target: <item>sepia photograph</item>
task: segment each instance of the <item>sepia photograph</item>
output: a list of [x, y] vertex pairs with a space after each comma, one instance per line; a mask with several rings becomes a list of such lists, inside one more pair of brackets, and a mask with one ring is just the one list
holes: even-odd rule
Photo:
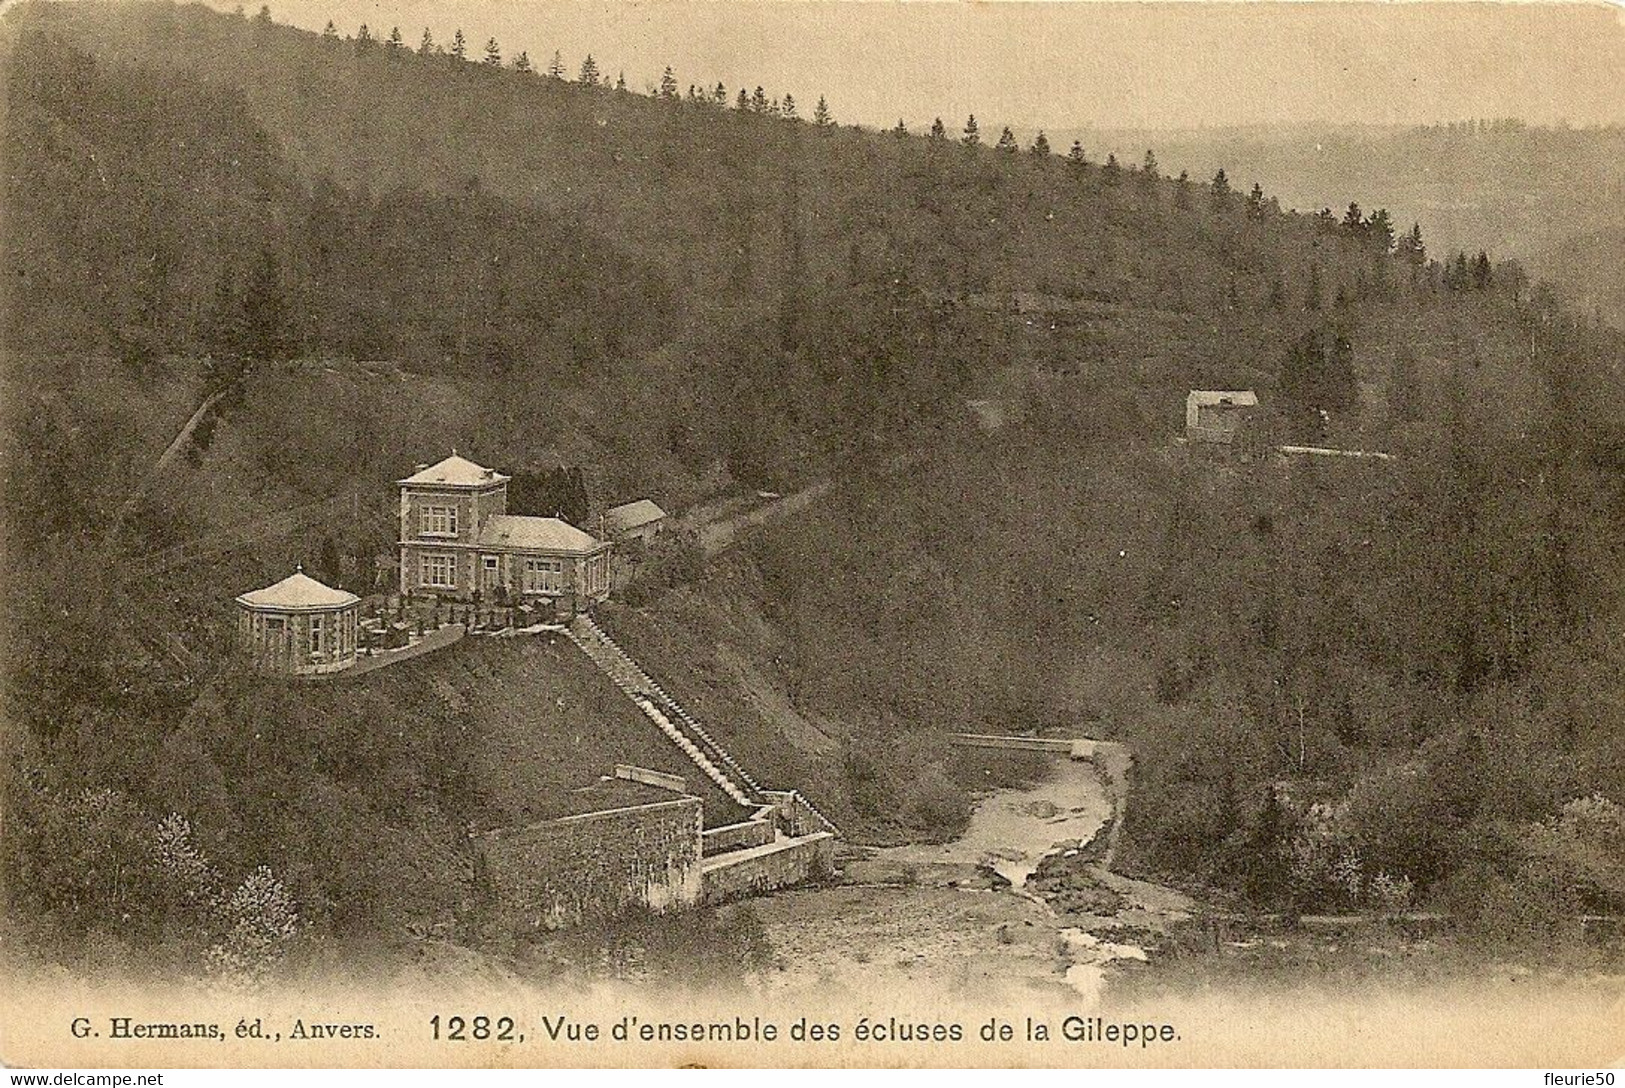
[[1625, 1063], [1625, 8], [1611, 3], [817, 0], [7, 0], [0, 19], [0, 1063], [14, 1069], [1038, 1068], [1599, 1070]]

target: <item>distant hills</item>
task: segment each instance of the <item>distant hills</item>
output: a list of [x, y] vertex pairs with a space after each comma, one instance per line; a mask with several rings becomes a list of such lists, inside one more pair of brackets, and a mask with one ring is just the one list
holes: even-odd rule
[[1368, 209], [1385, 206], [1400, 223], [1420, 222], [1436, 249], [1486, 249], [1496, 258], [1518, 258], [1533, 276], [1550, 278], [1583, 310], [1598, 309], [1617, 326], [1625, 325], [1625, 126], [1554, 128], [1503, 120], [1414, 127], [1299, 125], [1153, 132], [1056, 129], [1048, 134], [1061, 147], [1078, 138], [1096, 159], [1112, 151], [1127, 163], [1137, 162], [1147, 148], [1153, 148], [1166, 171], [1206, 178], [1222, 165], [1245, 186], [1259, 179], [1287, 205], [1308, 212], [1327, 206], [1340, 214], [1351, 199]]

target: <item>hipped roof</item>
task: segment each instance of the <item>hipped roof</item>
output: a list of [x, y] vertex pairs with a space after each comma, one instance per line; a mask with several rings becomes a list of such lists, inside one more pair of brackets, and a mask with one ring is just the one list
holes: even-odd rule
[[407, 478], [397, 481], [401, 485], [436, 486], [458, 488], [474, 488], [490, 486], [508, 482], [510, 478], [460, 456], [454, 453], [432, 466], [421, 469]]

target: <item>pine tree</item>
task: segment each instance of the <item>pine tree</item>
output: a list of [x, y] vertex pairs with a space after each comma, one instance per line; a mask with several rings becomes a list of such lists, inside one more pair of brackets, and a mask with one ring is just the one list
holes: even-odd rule
[[1339, 331], [1333, 336], [1331, 348], [1327, 355], [1327, 369], [1324, 382], [1322, 407], [1330, 414], [1344, 414], [1354, 411], [1357, 400], [1358, 387], [1352, 342], [1345, 332]]
[[578, 77], [578, 82], [588, 86], [597, 86], [600, 81], [600, 74], [596, 62], [589, 52], [582, 63]]
[[243, 325], [246, 336], [245, 355], [256, 361], [278, 360], [284, 356], [289, 335], [288, 308], [284, 296], [279, 263], [275, 253], [268, 248], [264, 248], [253, 273], [250, 277], [243, 300]]
[[1002, 129], [1001, 134], [995, 146], [996, 151], [1012, 154], [1020, 149], [1010, 128], [1007, 126]]
[[1264, 217], [1264, 194], [1260, 184], [1255, 182], [1246, 199], [1246, 211], [1249, 218], [1261, 221]]
[[566, 69], [562, 57], [561, 51], [556, 50], [549, 64], [548, 71], [549, 78], [559, 81], [564, 81], [566, 74]]
[[485, 47], [483, 62], [485, 66], [500, 68], [502, 64], [502, 58], [499, 45], [495, 37], [489, 37]]
[[678, 97], [678, 84], [672, 68], [668, 66], [664, 69], [659, 86], [659, 97], [666, 101], [676, 101]]
[[961, 143], [968, 147], [976, 147], [980, 142], [979, 127], [974, 114], [970, 114], [964, 129]]
[[797, 107], [793, 95], [787, 92], [784, 96], [782, 106], [782, 115], [788, 119], [797, 119]]
[[944, 123], [940, 117], [936, 117], [934, 120], [930, 130], [930, 139], [940, 141], [946, 139], [946, 131]]
[[1254, 902], [1265, 907], [1273, 907], [1279, 904], [1288, 891], [1290, 880], [1290, 849], [1292, 837], [1274, 786], [1266, 785], [1263, 802], [1256, 825], [1249, 836], [1244, 856], [1249, 860], [1245, 883], [1246, 894]]
[[1324, 420], [1342, 398], [1342, 391], [1335, 388], [1323, 334], [1317, 329], [1311, 328], [1306, 330], [1289, 352], [1281, 372], [1279, 390], [1285, 417], [1294, 438], [1318, 444], [1324, 437]]
[[1350, 202], [1342, 223], [1344, 232], [1349, 236], [1356, 239], [1363, 238], [1365, 234], [1365, 224], [1360, 207], [1357, 203]]
[[1030, 149], [1031, 153], [1036, 156], [1046, 158], [1051, 155], [1052, 151], [1048, 140], [1044, 132], [1040, 130], [1035, 137]]
[[1491, 263], [1485, 251], [1481, 249], [1472, 264], [1472, 272], [1473, 286], [1479, 290], [1487, 290], [1493, 283], [1493, 271]]
[[1075, 168], [1082, 168], [1086, 163], [1085, 151], [1080, 141], [1075, 140], [1067, 156], [1068, 163]]
[[342, 562], [339, 550], [331, 535], [324, 535], [319, 551], [318, 570], [323, 581], [332, 586], [339, 586], [341, 575]]
[[369, 51], [375, 43], [367, 24], [362, 23], [359, 28], [354, 43], [356, 52], [361, 53]]
[[1366, 235], [1372, 246], [1385, 254], [1393, 248], [1395, 239], [1391, 217], [1385, 208], [1378, 208], [1368, 219], [1365, 225]]
[[1445, 283], [1448, 288], [1458, 291], [1467, 289], [1471, 277], [1471, 273], [1468, 259], [1464, 251], [1459, 251], [1446, 269]]
[[1214, 210], [1220, 212], [1227, 210], [1230, 206], [1231, 198], [1231, 187], [1225, 170], [1221, 166], [1216, 173], [1211, 183], [1211, 202]]
[[1422, 389], [1415, 356], [1407, 350], [1400, 353], [1395, 360], [1387, 385], [1386, 403], [1391, 417], [1406, 423], [1417, 422], [1423, 418]]
[[751, 99], [751, 108], [753, 112], [762, 113], [766, 113], [768, 106], [768, 100], [763, 87], [758, 84], [753, 93]]
[[618, 73], [615, 85], [615, 91], [624, 92], [627, 90], [627, 85], [623, 70]]
[[426, 27], [423, 32], [418, 51], [418, 55], [424, 57], [430, 56], [434, 52], [435, 44], [430, 30]]
[[329, 20], [326, 24], [322, 33], [322, 37], [324, 41], [336, 42], [340, 38], [337, 29], [333, 21]]
[[386, 46], [392, 51], [401, 51], [404, 47], [404, 41], [398, 26], [392, 28], [389, 36], [386, 42]]
[[1467, 258], [1466, 250], [1460, 250], [1456, 255], [1456, 260], [1451, 261], [1451, 272], [1456, 280], [1456, 291], [1466, 291], [1467, 285], [1472, 283], [1472, 263]]
[[288, 309], [283, 292], [278, 261], [274, 253], [266, 247], [246, 283], [240, 287], [235, 273], [228, 268], [218, 281], [208, 327], [206, 346], [211, 358], [210, 379], [218, 388], [237, 384], [252, 363], [282, 359], [288, 340]]
[[1415, 223], [1410, 231], [1400, 236], [1396, 244], [1396, 253], [1410, 270], [1413, 278], [1426, 264], [1426, 252], [1419, 223]]
[[1149, 200], [1154, 199], [1156, 194], [1157, 184], [1161, 178], [1160, 167], [1152, 149], [1148, 149], [1137, 174], [1139, 188], [1144, 198]]
[[534, 71], [528, 56], [528, 52], [523, 50], [515, 57], [512, 65], [515, 71], [524, 74], [530, 74]]
[[712, 93], [713, 103], [718, 106], [726, 106], [728, 97], [724, 83], [718, 82]]
[[1108, 153], [1107, 159], [1102, 169], [1102, 182], [1108, 186], [1115, 186], [1119, 179], [1121, 169], [1114, 153]]
[[1187, 171], [1182, 171], [1176, 181], [1174, 201], [1175, 207], [1181, 209], [1189, 209], [1191, 201], [1191, 195], [1192, 185]]
[[903, 119], [900, 117], [897, 122], [896, 126], [892, 130], [892, 136], [900, 139], [908, 137], [908, 131]]
[[745, 88], [741, 87], [735, 102], [735, 109], [740, 112], [750, 112], [750, 97], [748, 92]]
[[824, 96], [820, 95], [813, 114], [813, 123], [819, 127], [830, 127], [835, 123]]
[[243, 305], [235, 271], [229, 267], [224, 269], [216, 283], [204, 335], [204, 347], [209, 359], [207, 375], [209, 386], [216, 388], [228, 387], [240, 381], [246, 369], [245, 357], [247, 336], [243, 319]]
[[457, 28], [454, 34], [451, 50], [451, 55], [455, 60], [460, 61], [466, 59], [466, 41], [461, 28]]

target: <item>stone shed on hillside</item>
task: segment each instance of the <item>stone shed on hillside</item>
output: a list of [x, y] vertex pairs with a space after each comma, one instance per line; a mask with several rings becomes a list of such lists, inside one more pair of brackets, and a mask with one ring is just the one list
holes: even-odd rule
[[664, 527], [668, 515], [661, 507], [650, 499], [640, 499], [614, 507], [604, 514], [604, 529], [613, 540], [621, 541], [636, 539], [645, 544], [651, 543]]
[[1226, 444], [1235, 443], [1246, 418], [1258, 405], [1257, 395], [1252, 390], [1191, 390], [1187, 398], [1185, 426], [1187, 441]]

